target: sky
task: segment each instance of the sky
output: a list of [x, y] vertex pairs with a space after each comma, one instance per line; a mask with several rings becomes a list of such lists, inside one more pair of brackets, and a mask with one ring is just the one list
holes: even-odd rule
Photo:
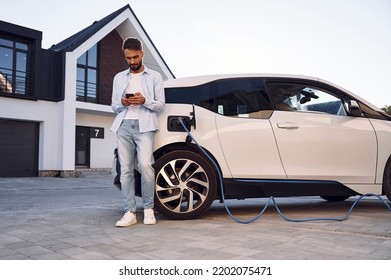
[[7, 5], [2, 5], [0, 20], [27, 27], [43, 32], [42, 48], [48, 48], [117, 10], [129, 4], [171, 70], [177, 78], [212, 74], [255, 73], [273, 73], [306, 75], [320, 78], [338, 85], [360, 96], [379, 107], [391, 104], [391, 22], [391, 0], [144, 0], [70, 0], [66, 1], [46, 0], [30, 0], [7, 1]]

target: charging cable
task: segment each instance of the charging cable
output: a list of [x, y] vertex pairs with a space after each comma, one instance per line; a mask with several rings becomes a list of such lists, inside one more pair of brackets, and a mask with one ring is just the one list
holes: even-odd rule
[[178, 120], [188, 135], [196, 145], [201, 151], [209, 160], [214, 166], [218, 174], [219, 183], [221, 192], [221, 197], [225, 208], [227, 212], [231, 217], [235, 221], [242, 224], [248, 224], [253, 222], [259, 219], [271, 204], [272, 204], [280, 216], [285, 220], [289, 222], [300, 222], [323, 221], [344, 221], [348, 219], [352, 212], [355, 206], [365, 197], [375, 197], [382, 201], [385, 206], [391, 211], [391, 206], [380, 196], [375, 194], [369, 193], [361, 195], [353, 204], [350, 208], [345, 217], [341, 218], [317, 218], [295, 219], [291, 219], [287, 217], [283, 214], [279, 208], [277, 203], [274, 197], [270, 196], [261, 212], [255, 217], [246, 221], [241, 220], [237, 218], [231, 213], [225, 200], [224, 193], [223, 181], [221, 172], [219, 168], [216, 163], [208, 153], [201, 147], [183, 122], [181, 117]]

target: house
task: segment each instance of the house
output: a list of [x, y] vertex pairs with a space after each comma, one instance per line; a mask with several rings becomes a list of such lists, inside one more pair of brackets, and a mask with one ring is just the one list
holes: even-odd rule
[[108, 130], [115, 116], [111, 109], [111, 99], [112, 81], [115, 74], [127, 68], [121, 49], [122, 41], [128, 37], [139, 37], [143, 42], [145, 54], [144, 62], [147, 67], [159, 71], [165, 79], [175, 78], [129, 5], [122, 8], [95, 22], [79, 32], [48, 49], [41, 49], [42, 32], [6, 22], [0, 21], [0, 177], [55, 176], [77, 176], [82, 168], [90, 170], [111, 170], [113, 150], [116, 145], [116, 135]]

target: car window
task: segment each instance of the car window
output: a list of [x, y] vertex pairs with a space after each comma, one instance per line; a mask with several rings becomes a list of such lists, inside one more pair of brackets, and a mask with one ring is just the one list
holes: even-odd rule
[[165, 88], [165, 98], [166, 103], [187, 104], [192, 104], [203, 107], [203, 108], [214, 111], [214, 97], [212, 93], [211, 87], [211, 83], [190, 87]]
[[329, 91], [321, 88], [309, 85], [297, 84], [279, 83], [277, 84], [270, 84], [269, 87], [277, 110], [288, 111], [315, 112], [319, 112], [337, 115], [346, 115], [345, 108], [338, 94]]
[[236, 79], [229, 79], [216, 81], [215, 86], [217, 101], [217, 113], [225, 116], [229, 116], [245, 118], [269, 118], [272, 112], [272, 105], [265, 86], [263, 80], [258, 78], [238, 78]]

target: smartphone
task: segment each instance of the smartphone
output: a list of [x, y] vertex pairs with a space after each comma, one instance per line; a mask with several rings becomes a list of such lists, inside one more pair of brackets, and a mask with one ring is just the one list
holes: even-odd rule
[[134, 94], [132, 93], [125, 93], [126, 98], [129, 98], [134, 96]]

